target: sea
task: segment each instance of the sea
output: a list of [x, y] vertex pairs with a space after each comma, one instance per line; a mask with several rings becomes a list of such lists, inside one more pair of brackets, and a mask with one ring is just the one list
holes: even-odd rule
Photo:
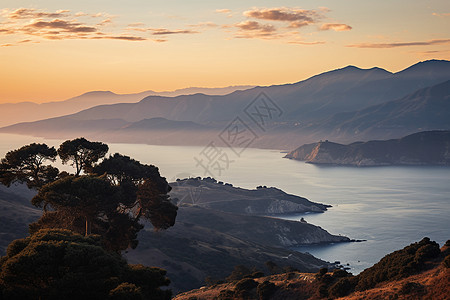
[[[320, 226], [333, 234], [346, 236], [352, 239], [364, 241], [357, 242], [295, 247], [293, 251], [308, 252], [317, 257], [332, 262], [338, 261], [356, 274], [377, 262], [387, 254], [427, 237], [441, 244], [450, 239], [450, 167], [424, 166], [345, 167], [341, 166], [321, 166], [283, 158], [285, 154], [277, 150], [242, 148], [215, 147], [213, 142], [205, 146], [165, 146], [138, 144], [122, 144], [108, 143], [111, 153], [121, 153], [147, 164], [152, 164], [159, 167], [160, 173], [170, 181], [188, 177], [212, 177], [238, 187], [253, 189], [259, 186], [277, 187], [289, 193], [304, 197], [312, 201], [327, 204], [333, 206], [323, 213], [297, 214], [280, 215], [276, 217], [291, 220], [299, 220], [303, 218], [309, 223]], [[64, 140], [59, 140], [9, 134], [0, 134], [0, 159], [9, 151], [34, 142], [58, 147]], [[58, 167], [64, 170], [71, 170], [71, 166], [63, 165], [57, 161]]]

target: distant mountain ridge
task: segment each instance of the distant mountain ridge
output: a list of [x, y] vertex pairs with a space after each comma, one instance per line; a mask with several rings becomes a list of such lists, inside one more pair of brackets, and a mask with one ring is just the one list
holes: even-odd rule
[[348, 145], [344, 145], [327, 141], [304, 145], [286, 155], [285, 158], [300, 160], [315, 164], [327, 164], [344, 165], [367, 166], [398, 165], [439, 165], [450, 166], [450, 131], [429, 131], [409, 135], [400, 139], [396, 139], [381, 141], [357, 142]]
[[149, 96], [134, 104], [121, 104], [91, 108], [73, 115], [72, 117], [79, 120], [113, 118], [121, 117], [128, 121], [138, 121], [145, 118], [161, 117], [179, 121], [191, 121], [204, 124], [211, 123], [229, 122], [263, 91], [284, 110], [281, 120], [292, 122], [307, 122], [318, 119], [323, 119], [337, 113], [358, 110], [374, 105], [397, 99], [420, 88], [437, 84], [450, 79], [450, 61], [428, 61], [414, 65], [403, 71], [394, 74], [379, 68], [365, 69], [350, 66], [317, 75], [298, 83], [254, 88], [219, 96], [212, 96], [200, 94], [178, 96], [173, 98], [169, 98], [158, 96]]
[[242, 85], [240, 86], [232, 86], [220, 88], [206, 88], [194, 87], [179, 89], [172, 91], [156, 92], [151, 90], [138, 93], [126, 94], [119, 94], [109, 91], [91, 91], [69, 99], [61, 101], [54, 101], [42, 103], [26, 102], [0, 104], [0, 110], [2, 113], [2, 117], [0, 120], [0, 126], [4, 126], [22, 122], [29, 122], [76, 113], [76, 112], [96, 106], [101, 105], [119, 103], [132, 103], [137, 102], [150, 95], [157, 95], [170, 97], [200, 93], [214, 95], [221, 95], [230, 93], [236, 90], [246, 90], [255, 86]]
[[[392, 73], [379, 68], [363, 69], [351, 66], [323, 73], [293, 84], [257, 87], [224, 95], [208, 95], [202, 94], [184, 95], [173, 97], [149, 96], [136, 103], [121, 103], [97, 106], [69, 115], [53, 119], [1, 128], [1, 132], [19, 133], [54, 138], [64, 137], [64, 121], [71, 125], [66, 134], [75, 134], [111, 142], [146, 143], [169, 145], [206, 145], [232, 122], [238, 116], [259, 135], [250, 147], [281, 149], [291, 149], [299, 144], [309, 143], [322, 139], [331, 139], [341, 143], [348, 143], [359, 140], [398, 138], [405, 135], [424, 130], [450, 130], [450, 61], [432, 60], [418, 63], [400, 72]], [[278, 114], [264, 120], [264, 128], [258, 127], [245, 113], [248, 108], [253, 108], [261, 95], [266, 95], [280, 110]], [[155, 120], [159, 118], [166, 119], [175, 123], [165, 129], [164, 136], [160, 134], [161, 129]], [[107, 120], [114, 120], [109, 128]], [[193, 122], [185, 128], [188, 123], [175, 122]], [[218, 141], [217, 145], [227, 145]], [[198, 126], [198, 133], [193, 129]], [[86, 126], [90, 121], [92, 126]]]

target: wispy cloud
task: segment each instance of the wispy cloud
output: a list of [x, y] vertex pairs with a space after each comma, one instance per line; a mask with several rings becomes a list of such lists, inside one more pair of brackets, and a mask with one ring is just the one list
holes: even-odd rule
[[30, 8], [20, 8], [12, 11], [6, 10], [5, 9], [3, 15], [5, 15], [10, 19], [23, 19], [44, 18], [60, 18], [69, 16], [69, 10], [59, 10], [55, 12], [45, 12]]
[[[111, 40], [134, 41], [136, 42], [141, 41], [152, 40], [156, 42], [166, 42], [168, 39], [149, 39], [150, 35], [159, 36], [163, 36], [182, 34], [192, 34], [199, 33], [199, 31], [190, 29], [177, 29], [173, 30], [164, 28], [145, 28], [145, 23], [134, 23], [130, 24], [126, 27], [121, 27], [114, 23], [114, 16], [104, 13], [88, 13], [82, 12], [72, 13], [68, 10], [60, 10], [53, 12], [27, 8], [13, 9], [15, 10], [4, 9], [0, 11], [0, 17], [4, 19], [0, 31], [0, 35], [15, 35], [19, 37], [30, 36], [52, 40], [76, 39]], [[197, 28], [213, 27], [213, 23], [195, 24]], [[17, 45], [23, 43], [23, 41], [2, 45], [2, 47]], [[134, 31], [134, 33], [129, 35], [130, 31]]]
[[182, 29], [172, 30], [164, 28], [151, 28], [150, 31], [152, 31], [152, 35], [165, 35], [184, 34], [195, 34], [199, 33], [199, 31], [189, 30]]
[[228, 14], [232, 12], [231, 11], [230, 9], [216, 9], [215, 12], [220, 13]]
[[432, 13], [433, 16], [442, 17], [450, 17], [450, 13]]
[[256, 8], [244, 12], [244, 15], [251, 18], [254, 18], [263, 20], [293, 22], [303, 22], [314, 23], [318, 21], [322, 16], [321, 12], [314, 10], [310, 10], [291, 8], [282, 7], [280, 8], [264, 8], [260, 9]]
[[247, 20], [233, 25], [240, 30], [236, 31], [235, 37], [240, 38], [272, 38], [270, 39], [276, 38], [277, 32], [276, 28], [270, 24], [262, 24], [256, 21]]
[[219, 26], [219, 25], [213, 22], [200, 22], [196, 24], [192, 24], [188, 25], [189, 27], [198, 28], [215, 28]]
[[352, 27], [346, 24], [334, 23], [325, 23], [320, 26], [320, 30], [326, 30], [343, 31], [348, 31], [352, 29]]
[[31, 24], [24, 26], [21, 30], [26, 33], [33, 34], [38, 34], [43, 33], [45, 34], [51, 32], [58, 32], [58, 34], [62, 32], [69, 33], [87, 33], [98, 32], [97, 28], [80, 23], [79, 22], [67, 21], [59, 19], [55, 19], [50, 21], [38, 20], [33, 21]]
[[[307, 9], [282, 7], [277, 7], [273, 8], [253, 8], [243, 12], [243, 16], [248, 19], [238, 23], [222, 26], [230, 32], [232, 32], [235, 38], [245, 38], [252, 39], [256, 38], [269, 40], [277, 39], [288, 44], [309, 45], [314, 45], [323, 44], [323, 41], [313, 41], [315, 42], [304, 41], [301, 35], [300, 29], [316, 23], [318, 26], [326, 16], [325, 15], [329, 12], [328, 8], [322, 7], [309, 10]], [[335, 23], [326, 23], [319, 26], [319, 30], [330, 30], [339, 31], [350, 30], [351, 26], [345, 24]], [[230, 31], [230, 28], [234, 28], [236, 31]]]
[[406, 42], [402, 42], [384, 43], [363, 43], [347, 45], [347, 47], [364, 48], [391, 48], [400, 47], [421, 46], [426, 46], [444, 44], [450, 44], [450, 39], [436, 39], [432, 40], [424, 41]]

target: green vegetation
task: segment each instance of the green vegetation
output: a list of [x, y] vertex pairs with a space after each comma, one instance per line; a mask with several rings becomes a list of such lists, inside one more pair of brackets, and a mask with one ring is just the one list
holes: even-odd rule
[[[344, 270], [335, 269], [331, 275], [326, 268], [321, 268], [316, 276], [316, 289], [318, 297], [338, 298], [348, 295], [354, 291], [364, 291], [373, 288], [379, 283], [401, 279], [418, 273], [426, 269], [428, 261], [432, 260], [440, 256], [441, 252], [437, 243], [425, 237], [420, 241], [387, 255], [376, 264], [356, 276], [354, 276]], [[404, 290], [412, 290], [419, 292], [420, 288], [409, 284]], [[445, 258], [443, 263], [445, 264]]]
[[5, 299], [115, 299], [170, 299], [170, 292], [159, 288], [167, 285], [171, 282], [165, 277], [165, 271], [161, 269], [128, 264], [119, 254], [106, 251], [102, 246], [100, 235], [92, 235], [85, 237], [67, 230], [58, 229], [41, 230], [26, 238], [17, 240], [11, 243], [7, 250], [7, 255], [0, 259], [0, 289]]
[[386, 256], [373, 266], [367, 269], [357, 276], [359, 279], [356, 288], [358, 290], [365, 290], [373, 287], [377, 284], [384, 281], [400, 279], [419, 272], [425, 268], [425, 261], [435, 258], [440, 254], [439, 246], [436, 242], [432, 241], [428, 238], [424, 238], [419, 242], [417, 242], [410, 245], [401, 250], [396, 251]]
[[0, 183], [1, 183], [9, 187], [12, 183], [16, 181], [27, 184], [29, 188], [38, 188], [56, 179], [60, 170], [50, 165], [43, 165], [46, 160], [53, 162], [56, 160], [57, 153], [54, 147], [51, 148], [44, 144], [38, 144], [34, 143], [22, 147], [16, 150], [9, 151], [0, 162]]
[[[170, 299], [170, 291], [159, 289], [171, 283], [165, 276], [165, 270], [137, 265], [128, 265], [120, 255], [120, 251], [138, 246], [137, 234], [143, 227], [139, 221], [143, 218], [149, 220], [156, 229], [165, 229], [174, 225], [177, 214], [177, 208], [170, 200], [168, 193], [171, 189], [165, 178], [161, 177], [157, 167], [150, 165], [144, 165], [128, 157], [117, 154], [103, 160], [100, 164], [95, 164], [104, 157], [108, 150], [108, 145], [98, 142], [90, 142], [83, 138], [65, 141], [57, 150], [44, 144], [31, 144], [7, 153], [0, 163], [0, 182], [8, 186], [15, 182], [27, 183], [27, 187], [37, 189], [37, 194], [32, 200], [33, 205], [43, 208], [44, 212], [40, 219], [29, 226], [30, 236], [24, 239], [15, 240], [8, 246], [7, 255], [0, 258], [0, 299], [81, 299]], [[70, 163], [76, 169], [74, 174], [62, 172], [50, 165], [44, 165], [45, 161], [55, 161], [58, 154], [63, 163]]]
[[[32, 200], [33, 205], [44, 208], [44, 213], [38, 221], [30, 225], [30, 234], [45, 228], [63, 228], [87, 235], [94, 233], [102, 236], [105, 248], [118, 251], [137, 246], [137, 234], [143, 227], [139, 222], [141, 217], [150, 220], [155, 229], [165, 229], [174, 225], [178, 209], [170, 200], [167, 194], [171, 189], [165, 178], [161, 177], [156, 166], [142, 164], [126, 156], [115, 154], [95, 165], [108, 152], [108, 145], [98, 142], [91, 142], [83, 138], [68, 140], [61, 144], [58, 151], [43, 144], [32, 144], [7, 153], [0, 165], [0, 182], [9, 185], [13, 182], [26, 182], [28, 186], [38, 189], [38, 193]], [[75, 174], [71, 175], [66, 172], [60, 172], [50, 165], [43, 166], [44, 160], [55, 161], [57, 154], [64, 164], [70, 162], [75, 168]], [[83, 170], [85, 175], [80, 175]]]

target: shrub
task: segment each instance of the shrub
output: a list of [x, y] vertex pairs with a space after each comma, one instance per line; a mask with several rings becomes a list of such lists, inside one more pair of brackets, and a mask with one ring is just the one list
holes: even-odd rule
[[257, 293], [259, 297], [260, 300], [272, 299], [271, 298], [271, 296], [276, 292], [278, 288], [275, 284], [270, 282], [271, 281], [264, 281], [257, 286]]
[[142, 289], [133, 284], [127, 283], [122, 283], [114, 289], [110, 291], [109, 295], [110, 299], [117, 300], [135, 300], [144, 299], [142, 292]]
[[422, 294], [425, 292], [425, 288], [422, 284], [414, 282], [406, 282], [402, 287], [400, 291], [400, 293], [404, 295], [413, 294]]
[[335, 278], [341, 278], [349, 276], [350, 274], [346, 271], [342, 269], [335, 269], [333, 272], [332, 276]]
[[428, 238], [424, 238], [419, 242], [414, 243], [402, 249], [387, 255], [376, 264], [360, 273], [358, 276], [359, 281], [356, 289], [362, 291], [373, 287], [377, 284], [384, 281], [400, 279], [411, 275], [423, 270], [425, 261], [437, 257], [440, 253], [439, 246], [436, 242], [432, 241]]
[[242, 279], [237, 283], [235, 287], [235, 291], [249, 291], [257, 287], [258, 285], [258, 283], [254, 280], [250, 278], [245, 278], [243, 279]]
[[231, 290], [221, 290], [217, 298], [219, 300], [231, 300], [235, 299], [235, 295], [233, 291]]
[[443, 261], [443, 265], [447, 268], [450, 268], [450, 255], [447, 255]]
[[334, 284], [330, 287], [328, 291], [330, 297], [343, 297], [351, 293], [354, 288], [354, 285], [349, 278], [341, 278]]

